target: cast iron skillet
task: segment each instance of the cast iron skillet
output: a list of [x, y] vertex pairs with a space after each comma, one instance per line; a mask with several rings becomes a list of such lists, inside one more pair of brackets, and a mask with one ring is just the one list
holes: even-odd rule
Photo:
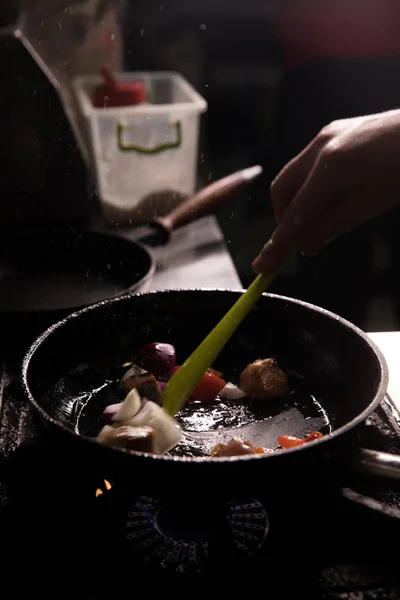
[[155, 266], [150, 247], [167, 243], [172, 232], [180, 227], [216, 210], [220, 205], [249, 184], [262, 173], [261, 167], [255, 166], [231, 174], [207, 186], [176, 207], [167, 215], [154, 220], [143, 232], [135, 231], [135, 238], [139, 237], [139, 242], [133, 241], [115, 233], [90, 231], [73, 227], [9, 230], [0, 235], [0, 313], [17, 316], [23, 314], [52, 314], [52, 322], [58, 319], [61, 311], [70, 312], [103, 300], [138, 291], [144, 291], [154, 273]]
[[276, 447], [278, 433], [302, 436], [325, 425], [323, 416], [327, 415], [332, 432], [321, 439], [298, 448], [265, 455], [224, 459], [167, 457], [147, 455], [108, 448], [75, 432], [80, 406], [76, 401], [88, 389], [84, 379], [72, 389], [68, 382], [72, 369], [83, 362], [91, 365], [99, 359], [117, 363], [147, 342], [162, 341], [173, 343], [177, 350], [178, 364], [185, 359], [234, 302], [241, 292], [218, 290], [187, 290], [148, 293], [107, 301], [77, 312], [52, 326], [35, 341], [24, 358], [22, 378], [26, 395], [54, 437], [70, 454], [71, 464], [87, 464], [88, 469], [99, 469], [110, 477], [135, 481], [159, 494], [166, 489], [177, 491], [206, 489], [211, 494], [243, 493], [268, 482], [301, 474], [317, 477], [333, 465], [352, 462], [372, 472], [398, 477], [400, 472], [400, 458], [373, 452], [357, 450], [357, 428], [381, 402], [387, 389], [388, 375], [386, 364], [380, 352], [364, 333], [348, 322], [325, 310], [297, 300], [265, 294], [239, 328], [214, 365], [233, 380], [248, 362], [260, 357], [276, 356], [282, 367], [292, 374], [295, 381], [321, 402], [322, 412], [312, 400], [294, 410], [278, 402], [270, 404], [270, 421], [252, 425], [246, 432], [249, 438], [266, 446]]
[[151, 278], [155, 268], [151, 254], [146, 247], [138, 243], [131, 242], [115, 235], [68, 227], [61, 228], [21, 231], [0, 237], [0, 312], [9, 313], [51, 312], [67, 310], [71, 311], [108, 298], [112, 298], [127, 292], [142, 289]]

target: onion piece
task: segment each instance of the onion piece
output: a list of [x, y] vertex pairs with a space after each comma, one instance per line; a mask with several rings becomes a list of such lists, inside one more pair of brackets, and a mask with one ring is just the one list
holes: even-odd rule
[[128, 394], [123, 402], [119, 405], [119, 409], [118, 411], [111, 420], [120, 422], [128, 420], [138, 414], [142, 407], [142, 401], [138, 392], [134, 387]]
[[228, 382], [223, 389], [219, 392], [219, 396], [224, 399], [231, 400], [237, 400], [246, 397], [246, 395], [242, 390], [232, 383]]
[[154, 449], [156, 454], [163, 454], [169, 451], [180, 442], [182, 438], [182, 434], [175, 420], [166, 413], [163, 408], [151, 401], [147, 401], [139, 413], [135, 416], [119, 424], [136, 427], [148, 426], [152, 428], [155, 432]]
[[99, 442], [109, 446], [123, 448], [140, 452], [154, 453], [154, 431], [148, 427], [130, 427], [126, 426], [116, 427], [111, 427], [106, 424], [96, 438]]
[[133, 365], [126, 371], [121, 380], [121, 381], [125, 381], [127, 379], [146, 373], [146, 371], [140, 367], [136, 365]]
[[167, 343], [154, 342], [146, 345], [141, 349], [137, 358], [137, 364], [151, 373], [158, 379], [167, 380], [171, 377], [175, 364], [175, 347]]
[[103, 414], [103, 418], [106, 422], [110, 424], [114, 421], [117, 414], [121, 407], [122, 403], [116, 403], [118, 404], [109, 405], [104, 409]]

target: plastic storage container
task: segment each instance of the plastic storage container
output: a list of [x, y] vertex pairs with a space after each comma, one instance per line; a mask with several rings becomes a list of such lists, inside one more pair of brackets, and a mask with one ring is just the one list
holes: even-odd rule
[[133, 106], [94, 108], [90, 94], [103, 81], [101, 76], [80, 76], [73, 81], [78, 102], [89, 126], [95, 161], [98, 187], [104, 213], [108, 221], [142, 223], [164, 214], [183, 199], [194, 192], [196, 176], [200, 114], [206, 111], [207, 103], [181, 75], [171, 72], [159, 72], [147, 73], [132, 72], [115, 74], [116, 79], [141, 81], [146, 85], [148, 102]]

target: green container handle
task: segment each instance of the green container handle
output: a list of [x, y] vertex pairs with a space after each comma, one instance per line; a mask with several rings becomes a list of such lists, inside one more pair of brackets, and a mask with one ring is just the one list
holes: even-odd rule
[[173, 126], [176, 132], [176, 139], [174, 142], [161, 144], [152, 148], [146, 148], [146, 147], [133, 144], [125, 144], [123, 140], [123, 135], [125, 127], [120, 121], [117, 124], [117, 133], [118, 147], [121, 152], [134, 152], [142, 154], [156, 154], [161, 152], [172, 149], [176, 149], [180, 147], [182, 143], [182, 129], [181, 122], [179, 121], [173, 123]]

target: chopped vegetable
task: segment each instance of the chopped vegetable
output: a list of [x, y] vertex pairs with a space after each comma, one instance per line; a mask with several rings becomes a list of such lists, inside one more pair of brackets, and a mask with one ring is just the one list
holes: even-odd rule
[[248, 365], [241, 374], [239, 387], [249, 396], [261, 400], [274, 399], [285, 396], [290, 390], [290, 385], [288, 377], [279, 367], [277, 361], [273, 358], [266, 358], [268, 359], [258, 360]]
[[142, 406], [142, 401], [140, 396], [137, 390], [133, 388], [126, 397], [124, 401], [119, 405], [119, 409], [112, 419], [112, 421], [116, 421], [120, 422], [129, 420], [137, 414], [141, 410]]
[[133, 417], [120, 424], [135, 427], [149, 426], [155, 431], [154, 450], [156, 454], [163, 454], [167, 452], [179, 443], [182, 438], [182, 434], [175, 420], [171, 417], [158, 405], [148, 400], [140, 411]]
[[233, 437], [227, 444], [221, 443], [217, 444], [211, 451], [211, 456], [216, 457], [229, 457], [243, 455], [249, 455], [258, 454], [269, 453], [273, 452], [273, 450], [265, 448], [258, 446], [253, 446], [250, 441], [246, 438], [242, 439], [237, 437]]
[[154, 430], [150, 427], [146, 426], [138, 427], [122, 426], [117, 428], [106, 425], [101, 431], [97, 438], [99, 442], [110, 446], [128, 449], [143, 452], [154, 453]]
[[[226, 386], [226, 382], [222, 379], [218, 377], [208, 370], [204, 375], [197, 386], [193, 391], [192, 396], [194, 399], [205, 402], [213, 402], [216, 398], [220, 391]], [[174, 369], [174, 372], [180, 368], [180, 366], [176, 366]]]
[[322, 433], [315, 431], [313, 431], [303, 438], [298, 438], [294, 436], [282, 435], [278, 436], [278, 442], [282, 448], [286, 449], [302, 445], [306, 443], [323, 437]]
[[130, 367], [124, 375], [121, 381], [124, 382], [130, 379], [146, 373], [146, 371], [140, 367], [136, 365], [132, 365], [131, 363], [126, 366], [130, 366]]
[[210, 367], [210, 368], [207, 369], [207, 373], [208, 372], [222, 379], [223, 379], [223, 373], [220, 371], [218, 371]]
[[117, 404], [110, 405], [105, 408], [103, 412], [103, 418], [107, 423], [111, 423], [114, 421], [117, 414], [120, 409], [122, 404], [121, 403], [117, 403]]
[[143, 375], [148, 372], [146, 371], [140, 367], [131, 364], [130, 368], [127, 370], [123, 377], [122, 376], [121, 382], [124, 388], [125, 388], [129, 385], [129, 381], [140, 375]]
[[[175, 350], [172, 345], [163, 343], [151, 343], [142, 348], [136, 360], [137, 364], [124, 363], [128, 369], [120, 381], [117, 392], [124, 391], [128, 394], [122, 403], [107, 406], [103, 412], [103, 416], [107, 424], [101, 431], [97, 439], [104, 444], [163, 455], [180, 443], [183, 435], [176, 421], [160, 406], [162, 399], [162, 392], [172, 375], [183, 367], [175, 364]], [[226, 383], [221, 372], [211, 368], [207, 370], [192, 393], [191, 399], [211, 404], [219, 397], [224, 400], [239, 401], [247, 396], [261, 400], [278, 398], [284, 396], [292, 390], [287, 374], [282, 371], [275, 358], [259, 359], [248, 365], [241, 374], [239, 387], [231, 382]], [[217, 443], [211, 451], [211, 457], [231, 457], [243, 455], [270, 454], [276, 450], [252, 444], [248, 438], [233, 437], [226, 443]], [[281, 449], [292, 448], [323, 437], [323, 433], [313, 431], [303, 438], [285, 435], [277, 437]], [[229, 404], [225, 401], [211, 406], [201, 408], [202, 414], [208, 411], [213, 413], [212, 418], [227, 425], [228, 421], [217, 412], [221, 409], [230, 412]], [[192, 408], [188, 407], [185, 411], [197, 410], [198, 406], [194, 402]], [[246, 411], [250, 410], [247, 404], [240, 409]]]
[[162, 397], [160, 388], [155, 377], [150, 373], [144, 371], [140, 374], [123, 378], [121, 382], [126, 391], [128, 392], [133, 389], [137, 389], [139, 394], [143, 399], [144, 397], [160, 405], [162, 404]]
[[228, 382], [225, 386], [219, 393], [219, 397], [229, 400], [237, 400], [241, 399], [246, 396], [246, 394], [236, 386], [232, 383]]
[[253, 449], [255, 454], [259, 454], [274, 453], [274, 450], [269, 448], [267, 448], [260, 446], [254, 446]]
[[137, 364], [154, 375], [157, 379], [166, 380], [172, 375], [175, 364], [175, 348], [171, 344], [155, 342], [144, 346], [139, 353], [137, 360]]

